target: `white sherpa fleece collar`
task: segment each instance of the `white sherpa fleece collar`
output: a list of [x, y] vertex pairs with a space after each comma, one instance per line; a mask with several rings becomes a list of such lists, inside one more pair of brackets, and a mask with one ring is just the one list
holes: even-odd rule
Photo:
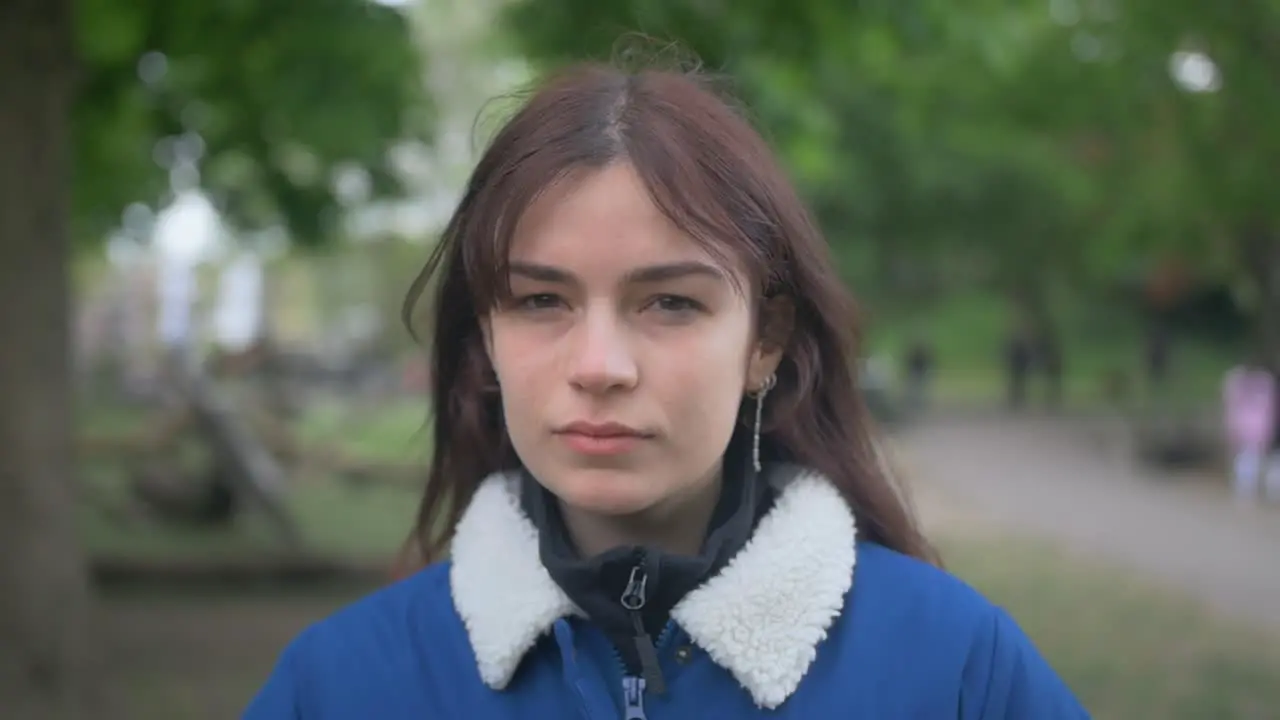
[[[784, 477], [774, 507], [762, 518], [750, 540], [721, 572], [688, 594], [672, 611], [673, 619], [712, 660], [731, 672], [761, 708], [777, 708], [793, 693], [815, 659], [817, 647], [844, 606], [844, 597], [851, 586], [856, 555], [854, 516], [834, 486], [823, 476], [809, 471], [771, 472], [772, 477]], [[454, 604], [466, 627], [483, 681], [493, 689], [506, 688], [524, 655], [556, 620], [579, 612], [541, 564], [537, 530], [520, 506], [517, 476], [496, 474], [483, 482], [458, 525], [452, 544], [451, 588]]]

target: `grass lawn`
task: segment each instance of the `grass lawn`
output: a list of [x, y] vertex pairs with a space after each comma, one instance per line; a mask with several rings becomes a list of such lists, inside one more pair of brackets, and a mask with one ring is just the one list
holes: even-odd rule
[[939, 538], [950, 569], [1010, 611], [1096, 718], [1186, 720], [1280, 717], [1280, 639], [1212, 618], [1192, 602], [1146, 584], [1131, 572], [1099, 566], [1061, 552], [1046, 542], [995, 536], [962, 536], [952, 534]]
[[[1218, 720], [1280, 717], [1280, 640], [1214, 619], [1190, 602], [1145, 584], [1133, 573], [1097, 566], [1035, 540], [954, 533], [939, 538], [951, 570], [1008, 609], [1098, 718]], [[103, 605], [102, 631], [109, 661], [104, 668], [114, 700], [102, 717], [135, 720], [200, 720], [233, 717], [268, 672], [282, 646], [304, 626], [358, 595], [358, 591], [340, 595], [260, 594], [236, 597], [110, 596]], [[405, 536], [415, 510], [417, 496], [408, 490], [355, 488], [320, 475], [297, 478], [291, 501], [309, 544], [325, 552], [387, 558]], [[270, 550], [274, 542], [257, 520], [248, 516], [230, 532], [182, 531], [151, 525], [121, 526], [86, 509], [83, 523], [88, 544], [96, 551], [190, 557]], [[411, 464], [426, 457], [420, 408], [408, 406], [363, 417], [320, 412], [301, 425], [300, 433], [313, 441], [333, 443], [362, 456]]]

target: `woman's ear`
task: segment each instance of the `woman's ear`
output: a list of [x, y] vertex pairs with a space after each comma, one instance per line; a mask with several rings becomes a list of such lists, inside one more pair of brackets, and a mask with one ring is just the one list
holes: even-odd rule
[[759, 315], [759, 330], [748, 366], [746, 392], [756, 392], [776, 370], [780, 363], [794, 329], [795, 306], [791, 298], [784, 296], [775, 296], [765, 300], [761, 303]]

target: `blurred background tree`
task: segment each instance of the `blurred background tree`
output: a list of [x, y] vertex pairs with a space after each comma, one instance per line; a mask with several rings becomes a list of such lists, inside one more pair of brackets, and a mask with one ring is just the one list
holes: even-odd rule
[[[407, 21], [398, 10], [361, 0], [322, 0], [304, 5], [255, 2], [122, 3], [115, 0], [6, 0], [0, 4], [0, 225], [0, 333], [7, 346], [0, 363], [0, 541], [5, 547], [0, 572], [0, 692], [8, 715], [26, 718], [85, 716], [85, 671], [93, 630], [86, 613], [86, 573], [74, 520], [71, 405], [71, 261], [76, 243], [94, 244], [164, 197], [199, 186], [213, 201], [227, 223], [239, 234], [281, 228], [295, 244], [321, 244], [335, 233], [344, 203], [337, 180], [340, 173], [361, 177], [363, 199], [397, 195], [400, 185], [390, 150], [423, 137], [431, 130], [417, 46]], [[135, 216], [122, 219], [121, 212], [133, 205]]]

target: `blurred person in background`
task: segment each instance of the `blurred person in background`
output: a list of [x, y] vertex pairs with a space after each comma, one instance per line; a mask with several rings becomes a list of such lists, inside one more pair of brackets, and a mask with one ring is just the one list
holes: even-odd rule
[[1005, 367], [1007, 403], [1011, 410], [1019, 410], [1025, 407], [1027, 402], [1027, 388], [1035, 358], [1034, 346], [1030, 334], [1024, 326], [1019, 325], [1009, 334], [1003, 349], [1003, 358]]
[[1045, 384], [1045, 403], [1052, 410], [1061, 409], [1064, 397], [1065, 361], [1064, 350], [1056, 333], [1051, 330], [1044, 330], [1039, 335], [1035, 345], [1033, 365], [1042, 373]]
[[1160, 319], [1149, 321], [1144, 340], [1143, 365], [1147, 387], [1154, 392], [1162, 392], [1166, 389], [1171, 371], [1173, 350], [1173, 336], [1167, 321]]
[[1230, 369], [1224, 378], [1223, 389], [1224, 424], [1231, 465], [1233, 495], [1242, 502], [1255, 502], [1265, 493], [1280, 501], [1280, 453], [1276, 453], [1272, 447], [1276, 435], [1277, 395], [1276, 378], [1259, 362], [1247, 362]]
[[930, 386], [934, 373], [935, 355], [931, 344], [922, 338], [917, 338], [908, 347], [904, 359], [905, 399], [906, 411], [917, 415], [925, 411], [928, 404]]
[[430, 290], [434, 454], [403, 579], [308, 629], [292, 643], [244, 716], [250, 720], [462, 718], [706, 718], [799, 717], [1073, 719], [1088, 716], [1012, 618], [944, 570], [881, 462], [857, 380], [853, 302], [841, 284], [819, 231], [761, 137], [697, 75], [655, 70], [627, 73], [592, 64], [553, 75], [496, 136], [470, 178], [464, 197], [405, 304], [409, 311]]

